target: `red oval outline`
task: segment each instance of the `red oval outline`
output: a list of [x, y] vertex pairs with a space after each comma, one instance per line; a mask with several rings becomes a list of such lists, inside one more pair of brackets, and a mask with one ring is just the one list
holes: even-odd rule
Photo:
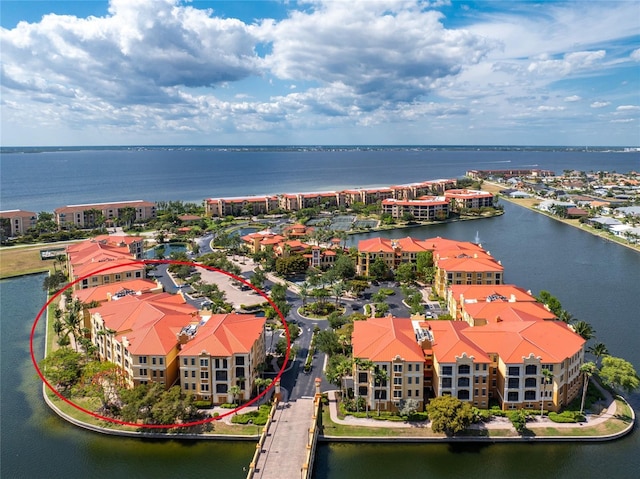
[[[139, 428], [156, 429], [165, 429], [182, 428], [196, 426], [216, 421], [233, 414], [253, 404], [263, 397], [274, 387], [285, 371], [290, 358], [291, 342], [288, 325], [284, 316], [277, 306], [268, 296], [265, 292], [257, 288], [243, 278], [221, 269], [188, 261], [166, 260], [146, 260], [133, 260], [127, 263], [108, 266], [70, 282], [65, 287], [58, 291], [43, 305], [35, 319], [31, 329], [30, 338], [30, 353], [32, 361], [38, 375], [43, 382], [57, 397], [78, 410], [98, 419], [117, 424]], [[41, 317], [47, 310], [51, 303], [68, 289], [73, 287], [77, 283], [94, 275], [100, 273], [124, 266], [135, 265], [146, 265], [148, 264], [175, 264], [192, 266], [224, 274], [248, 286], [264, 298], [274, 309], [282, 321], [287, 341], [287, 347], [283, 365], [269, 386], [262, 392], [254, 398], [238, 407], [218, 416], [187, 423], [163, 425], [159, 424], [138, 424], [107, 417], [88, 410], [74, 403], [60, 393], [46, 380], [36, 361], [33, 343], [37, 325]], [[47, 334], [45, 329], [45, 339]]]

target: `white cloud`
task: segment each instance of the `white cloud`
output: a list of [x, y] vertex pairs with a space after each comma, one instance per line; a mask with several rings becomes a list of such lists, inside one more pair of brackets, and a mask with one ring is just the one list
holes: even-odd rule
[[262, 40], [272, 42], [272, 53], [264, 59], [274, 75], [281, 78], [311, 81], [321, 85], [342, 84], [361, 97], [366, 97], [371, 107], [382, 106], [385, 102], [412, 101], [429, 93], [438, 79], [458, 74], [465, 65], [477, 63], [493, 47], [492, 43], [465, 30], [445, 29], [441, 22], [442, 15], [434, 11], [423, 11], [419, 3], [410, 1], [401, 2], [391, 1], [381, 2], [355, 1], [345, 2], [329, 1], [325, 2], [313, 2], [315, 8], [309, 12], [296, 12], [280, 23], [266, 22], [261, 27]]
[[594, 101], [596, 102], [592, 102], [590, 105], [591, 108], [603, 108], [609, 106], [611, 103], [607, 101]]
[[564, 98], [564, 101], [567, 102], [577, 102], [582, 100], [582, 98], [578, 95], [572, 95]]
[[640, 106], [636, 105], [621, 105], [617, 107], [616, 106], [616, 111], [620, 112], [631, 111], [640, 111]]
[[634, 60], [635, 61], [640, 61], [640, 47], [639, 49], [635, 49], [630, 55], [630, 59]]
[[176, 97], [166, 89], [174, 86], [207, 87], [241, 79], [260, 72], [260, 60], [253, 51], [255, 40], [247, 26], [234, 19], [211, 18], [206, 11], [176, 5], [176, 1], [168, 0], [133, 2], [126, 0], [112, 0], [107, 17], [81, 19], [70, 16], [46, 15], [40, 23], [30, 24], [22, 22], [13, 30], [1, 30], [4, 71], [3, 85], [14, 90], [38, 92], [70, 89], [74, 95], [101, 98], [116, 104], [176, 103]]

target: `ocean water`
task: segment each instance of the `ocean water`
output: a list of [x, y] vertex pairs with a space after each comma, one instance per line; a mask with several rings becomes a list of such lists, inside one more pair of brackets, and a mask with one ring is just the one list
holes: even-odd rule
[[64, 205], [121, 201], [139, 199], [150, 201], [179, 200], [200, 203], [207, 198], [337, 190], [348, 188], [386, 186], [442, 178], [459, 178], [469, 169], [531, 168], [551, 169], [561, 174], [564, 169], [625, 171], [640, 170], [640, 152], [623, 152], [619, 149], [590, 151], [570, 149], [446, 148], [418, 147], [287, 148], [187, 147], [147, 148], [133, 148], [40, 150], [31, 148], [22, 150], [6, 149], [0, 155], [0, 210], [19, 209], [36, 212], [51, 211]]

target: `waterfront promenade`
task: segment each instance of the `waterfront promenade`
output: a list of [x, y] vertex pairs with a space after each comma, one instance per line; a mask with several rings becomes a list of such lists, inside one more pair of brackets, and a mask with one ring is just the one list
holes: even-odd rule
[[[430, 422], [398, 422], [348, 416], [340, 418], [338, 410], [338, 391], [333, 390], [328, 392], [330, 418], [333, 423], [345, 426], [394, 429], [393, 434], [381, 435], [334, 436], [326, 432], [320, 437], [324, 440], [335, 441], [385, 442], [390, 441], [432, 442], [449, 441], [534, 441], [598, 441], [609, 440], [624, 436], [634, 428], [635, 416], [633, 409], [629, 407], [631, 417], [626, 417], [625, 412], [620, 410], [614, 397], [598, 384], [594, 383], [606, 398], [599, 403], [602, 408], [599, 414], [586, 414], [586, 420], [581, 423], [557, 423], [546, 417], [536, 416], [526, 424], [528, 432], [522, 435], [518, 434], [509, 419], [505, 417], [495, 417], [488, 422], [473, 424], [468, 429], [483, 431], [487, 433], [478, 436], [468, 435], [453, 437], [448, 437], [443, 434], [436, 435], [430, 434], [431, 430]], [[610, 421], [626, 422], [628, 424], [620, 431], [611, 433], [607, 426]], [[582, 429], [602, 427], [601, 433], [584, 433]], [[403, 437], [403, 431], [408, 432]], [[492, 430], [495, 435], [491, 435]]]

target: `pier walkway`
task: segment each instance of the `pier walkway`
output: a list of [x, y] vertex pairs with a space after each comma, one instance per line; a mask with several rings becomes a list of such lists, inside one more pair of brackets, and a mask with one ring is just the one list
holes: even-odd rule
[[[270, 479], [293, 478], [310, 479], [312, 472], [318, 433], [318, 422], [317, 418], [320, 408], [320, 378], [316, 382], [316, 394], [313, 398], [304, 397], [291, 402], [277, 400], [275, 408], [272, 412], [256, 447], [256, 451], [246, 479]], [[279, 383], [276, 383], [276, 398], [280, 398]]]

